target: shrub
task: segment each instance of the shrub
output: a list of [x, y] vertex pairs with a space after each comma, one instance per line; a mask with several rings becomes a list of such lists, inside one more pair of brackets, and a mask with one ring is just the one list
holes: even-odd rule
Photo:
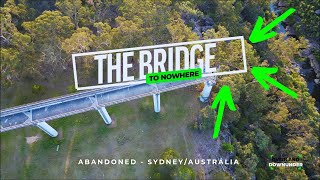
[[77, 91], [74, 85], [71, 85], [67, 87], [67, 92], [70, 93], [75, 93]]
[[45, 90], [43, 86], [35, 84], [32, 86], [32, 93], [36, 95], [39, 95], [44, 94]]
[[200, 110], [199, 117], [198, 116], [196, 123], [195, 121], [192, 127], [193, 129], [202, 130], [212, 129], [212, 128], [214, 125], [215, 112], [210, 106], [206, 106]]
[[195, 173], [193, 169], [191, 167], [182, 165], [183, 166], [180, 166], [176, 169], [173, 171], [171, 175], [172, 179], [183, 180], [191, 180], [195, 179]]
[[227, 152], [233, 152], [234, 150], [234, 146], [232, 144], [228, 143], [222, 143], [222, 149]]
[[232, 180], [231, 176], [227, 173], [222, 171], [215, 173], [213, 177], [211, 177], [215, 180]]

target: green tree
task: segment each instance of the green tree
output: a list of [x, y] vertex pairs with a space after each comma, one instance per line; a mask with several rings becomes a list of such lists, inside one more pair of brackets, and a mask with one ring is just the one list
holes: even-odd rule
[[284, 102], [279, 102], [278, 104], [277, 102], [273, 110], [274, 111], [271, 111], [266, 115], [267, 119], [277, 124], [281, 124], [287, 121], [287, 119], [289, 115], [289, 111]]
[[212, 14], [210, 15], [213, 17], [214, 21], [218, 22], [218, 25], [221, 25], [227, 28], [232, 36], [238, 34], [239, 31], [238, 31], [240, 23], [241, 17], [240, 13], [242, 9], [240, 2], [236, 2], [236, 0], [215, 0], [215, 8]]
[[144, 30], [142, 26], [143, 22], [142, 20], [138, 19], [132, 20], [128, 20], [123, 17], [120, 16], [115, 19], [118, 25], [117, 27], [112, 29], [110, 33], [112, 38], [112, 48], [120, 48], [135, 47], [143, 45], [146, 45], [150, 42], [146, 41], [149, 39], [143, 37], [144, 33]]
[[69, 54], [73, 53], [77, 53], [86, 52], [93, 48], [95, 36], [90, 29], [89, 29], [85, 27], [81, 27], [83, 28], [78, 28], [71, 36], [70, 38], [65, 39], [62, 43], [62, 48], [65, 52]]
[[122, 0], [89, 0], [84, 2], [86, 2], [86, 9], [84, 10], [90, 11], [89, 16], [86, 16], [86, 19], [90, 18], [89, 20], [90, 23], [95, 22], [104, 22], [113, 23], [115, 18], [120, 15], [120, 13], [118, 9], [122, 2]]
[[235, 169], [235, 177], [238, 179], [251, 179], [252, 176], [251, 175], [246, 169], [240, 166], [236, 166]]
[[173, 171], [171, 175], [172, 179], [179, 180], [191, 180], [195, 179], [195, 173], [193, 169], [191, 167], [182, 165], [183, 166], [180, 166]]
[[39, 61], [54, 66], [50, 69], [54, 69], [55, 65], [61, 64], [65, 64], [65, 60], [62, 54], [62, 50], [61, 45], [63, 40], [71, 35], [73, 31], [74, 26], [71, 20], [68, 16], [63, 16], [61, 12], [57, 11], [45, 11], [33, 21], [25, 22], [21, 25], [31, 34], [32, 40], [35, 44], [35, 49], [38, 54], [41, 54]]
[[196, 6], [196, 4], [191, 1], [180, 1], [182, 2], [178, 2], [174, 5], [179, 9], [179, 12], [189, 15], [191, 15], [195, 17], [200, 17], [204, 16], [203, 12], [199, 10]]
[[171, 39], [170, 42], [182, 42], [196, 40], [199, 38], [196, 33], [191, 30], [191, 28], [190, 28], [185, 25], [183, 20], [179, 17], [179, 14], [175, 14], [171, 19], [169, 24], [166, 25], [170, 35], [171, 35]]
[[18, 55], [19, 57], [19, 52], [13, 49], [8, 49], [2, 48], [0, 49], [1, 53], [1, 76], [1, 86], [5, 87], [10, 85], [18, 78], [19, 74], [17, 71], [16, 67], [17, 67], [19, 62]]
[[262, 168], [258, 168], [256, 172], [256, 178], [259, 180], [263, 180], [270, 179], [270, 177], [267, 172], [267, 171]]
[[267, 148], [269, 144], [270, 139], [269, 138], [261, 129], [258, 128], [254, 131], [256, 131], [255, 136], [255, 142], [259, 150], [262, 151], [266, 149], [264, 148]]
[[245, 145], [241, 145], [238, 141], [237, 143], [237, 155], [243, 163], [243, 167], [251, 174], [255, 174], [256, 169], [259, 160], [257, 156], [254, 152], [254, 148], [252, 143], [249, 143]]
[[285, 125], [287, 125], [287, 129], [288, 131], [287, 135], [292, 137], [296, 136], [300, 136], [306, 133], [312, 133], [313, 131], [312, 127], [309, 126], [309, 121], [305, 120], [292, 119]]
[[18, 27], [20, 26], [23, 21], [33, 19], [35, 14], [34, 9], [30, 8], [29, 7], [27, 1], [23, 0], [7, 0], [1, 8], [1, 12], [4, 13], [10, 13], [12, 16], [14, 24]]
[[111, 26], [107, 23], [97, 22], [99, 23], [94, 23], [94, 27], [96, 27], [97, 31], [97, 37], [96, 35], [94, 42], [95, 40], [95, 46], [97, 50], [105, 50], [111, 47], [112, 45], [112, 41]]
[[[71, 54], [74, 53], [80, 53], [90, 51], [94, 46], [94, 41], [96, 37], [92, 32], [91, 30], [85, 27], [81, 27], [83, 28], [78, 28], [72, 35], [70, 38], [65, 39], [62, 43], [62, 49], [66, 52], [68, 57], [71, 59]], [[84, 74], [89, 75], [90, 71], [94, 67], [92, 61], [93, 60], [89, 57], [83, 57], [81, 63], [81, 67], [79, 67]]]
[[[320, 35], [318, 22], [320, 21], [320, 16], [314, 12], [320, 9], [319, 2], [318, 0], [307, 0], [303, 1], [295, 0], [284, 0], [283, 3], [286, 3], [288, 7], [292, 7], [296, 9], [296, 14], [295, 12], [294, 16], [290, 17], [288, 21], [289, 25], [293, 26], [298, 33], [300, 35], [305, 36], [311, 38], [318, 38]], [[299, 21], [295, 20], [299, 18]], [[281, 10], [281, 12], [283, 11], [285, 10]]]
[[167, 148], [164, 152], [163, 154], [162, 152], [161, 159], [167, 160], [168, 159], [175, 159], [180, 157], [180, 154], [178, 152], [171, 148]]
[[215, 173], [212, 178], [214, 180], [232, 180], [231, 176], [227, 173], [222, 171], [218, 171], [220, 172]]
[[195, 129], [201, 130], [212, 129], [214, 125], [215, 117], [215, 111], [210, 107], [212, 106], [206, 106], [200, 110], [200, 112], [199, 116], [198, 121], [195, 122]]
[[252, 24], [253, 24], [253, 26], [256, 21], [258, 16], [265, 17], [266, 13], [268, 13], [269, 12], [264, 10], [267, 9], [269, 9], [270, 4], [270, 0], [249, 0], [244, 3], [243, 4], [243, 8], [241, 14], [244, 19], [248, 21]]
[[167, 43], [168, 39], [170, 38], [166, 26], [169, 22], [171, 7], [170, 5], [172, 4], [171, 0], [124, 0], [122, 4], [120, 5], [119, 10], [122, 14], [123, 17], [127, 20], [133, 21], [135, 23], [141, 24], [141, 28], [143, 28], [143, 39], [145, 39], [146, 45], [150, 45], [162, 43]]
[[307, 137], [296, 137], [292, 138], [289, 138], [288, 140], [288, 144], [287, 144], [285, 149], [284, 150], [286, 153], [287, 154], [291, 156], [296, 156], [298, 154], [302, 154], [303, 157], [307, 157], [311, 155], [310, 154], [314, 149], [314, 147], [310, 146], [307, 142]]
[[18, 31], [18, 30], [13, 22], [12, 16], [8, 10], [8, 8], [1, 8], [0, 16], [1, 20], [1, 29], [0, 33], [1, 37], [1, 47], [0, 51], [1, 51], [0, 57], [1, 63], [1, 85], [6, 87], [12, 85], [16, 81], [24, 77], [31, 76], [38, 73], [38, 71], [35, 66], [34, 48], [32, 43], [31, 38], [28, 34], [24, 34]]
[[68, 16], [69, 16], [72, 21], [76, 26], [77, 27], [79, 27], [79, 21], [80, 17], [78, 16], [81, 16], [80, 11], [81, 13], [80, 9], [84, 8], [86, 8], [82, 6], [81, 0], [58, 0], [56, 3], [57, 8], [64, 14]]
[[229, 37], [229, 32], [224, 26], [220, 26], [220, 24], [217, 28], [217, 30], [214, 29], [216, 28], [212, 28], [203, 33], [204, 40], [205, 39], [213, 39], [220, 38]]
[[222, 149], [227, 152], [233, 152], [234, 150], [234, 146], [230, 143], [222, 143]]
[[267, 97], [268, 92], [259, 85], [256, 81], [252, 80], [251, 82], [248, 82], [245, 86], [242, 98], [243, 98], [241, 104], [242, 108], [246, 110], [243, 115], [249, 119], [251, 123], [255, 123], [260, 124], [263, 122], [257, 120], [264, 116], [268, 111], [268, 110], [272, 108], [272, 103], [271, 105], [268, 95]]
[[282, 167], [277, 167], [275, 170], [277, 174], [275, 178], [276, 179], [293, 179], [306, 180], [308, 179], [307, 175], [306, 175], [304, 170], [299, 170], [290, 168]]
[[271, 64], [275, 64], [281, 67], [284, 67], [291, 68], [291, 64], [294, 59], [294, 55], [299, 55], [299, 49], [302, 49], [307, 47], [307, 42], [305, 38], [301, 38], [299, 41], [293, 38], [284, 39], [286, 38], [285, 34], [280, 33], [278, 37], [279, 38], [271, 38], [268, 43], [268, 48], [270, 49], [271, 55], [269, 56], [271, 61], [272, 61]]
[[[177, 166], [175, 165], [157, 165], [159, 164], [155, 165], [151, 168], [151, 174], [152, 178], [157, 179], [170, 179], [172, 178], [172, 174], [177, 168]], [[171, 148], [166, 148], [163, 153], [160, 155], [160, 159], [168, 160], [172, 159], [176, 159], [180, 157], [180, 155], [178, 152]]]

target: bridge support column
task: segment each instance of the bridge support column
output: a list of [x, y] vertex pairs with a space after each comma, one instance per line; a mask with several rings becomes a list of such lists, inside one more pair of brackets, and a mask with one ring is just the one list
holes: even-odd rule
[[39, 122], [41, 123], [37, 123], [36, 126], [45, 132], [52, 137], [56, 137], [58, 134], [58, 132], [48, 124], [45, 122]]
[[111, 124], [112, 120], [107, 111], [105, 107], [98, 107], [96, 108], [101, 116], [105, 122], [107, 124]]
[[205, 85], [202, 92], [200, 96], [200, 101], [203, 102], [207, 102], [209, 100], [212, 88], [216, 83], [214, 80], [212, 81], [207, 81], [204, 83]]
[[153, 94], [154, 109], [155, 112], [160, 112], [160, 93], [158, 94]]

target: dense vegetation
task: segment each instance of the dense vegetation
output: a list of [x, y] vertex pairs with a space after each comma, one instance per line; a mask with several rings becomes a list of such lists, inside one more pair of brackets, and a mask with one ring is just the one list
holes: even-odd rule
[[[184, 41], [242, 35], [247, 39], [258, 15], [264, 17], [266, 23], [270, 22], [276, 15], [269, 10], [270, 0], [214, 0], [210, 1], [148, 0], [60, 0], [54, 1], [9, 0], [1, 2], [1, 84], [3, 92], [10, 87], [14, 87], [27, 79], [39, 82], [70, 70], [71, 60], [70, 53], [82, 52]], [[278, 179], [282, 178], [293, 179], [305, 179], [319, 175], [319, 125], [320, 117], [314, 105], [315, 101], [308, 92], [305, 80], [298, 73], [292, 62], [305, 60], [299, 57], [300, 50], [306, 48], [307, 42], [304, 37], [319, 37], [319, 31], [316, 24], [320, 18], [311, 13], [318, 8], [318, 1], [310, 0], [302, 1], [286, 0], [289, 5], [297, 8], [301, 20], [296, 26], [300, 38], [287, 38], [282, 34], [268, 41], [254, 45], [246, 42], [246, 50], [249, 67], [256, 66], [267, 66], [278, 67], [277, 80], [298, 93], [299, 97], [296, 101], [274, 87], [265, 92], [254, 80], [250, 73], [238, 75], [220, 77], [213, 93], [213, 98], [221, 86], [226, 85], [230, 86], [238, 111], [227, 111], [224, 116], [223, 127], [230, 129], [232, 136], [232, 145], [224, 144], [225, 151], [234, 152], [236, 157], [240, 160], [240, 165], [234, 168], [234, 177], [241, 179], [247, 179], [255, 176], [259, 179]], [[303, 155], [304, 170], [299, 171], [293, 168], [277, 168], [272, 171], [265, 165], [271, 161], [267, 158], [269, 154], [286, 157], [295, 157], [298, 153]], [[205, 107], [200, 114], [199, 121], [195, 122], [194, 127], [201, 130], [211, 128], [213, 124], [215, 114], [209, 107]], [[170, 177], [182, 179], [180, 171], [188, 172], [193, 179], [194, 175], [188, 167], [182, 166], [170, 173]], [[210, 27], [201, 31], [201, 37], [195, 32], [196, 26], [205, 26], [209, 24]], [[43, 93], [42, 87], [34, 85], [33, 91]], [[234, 53], [228, 53], [222, 58], [231, 59]]]

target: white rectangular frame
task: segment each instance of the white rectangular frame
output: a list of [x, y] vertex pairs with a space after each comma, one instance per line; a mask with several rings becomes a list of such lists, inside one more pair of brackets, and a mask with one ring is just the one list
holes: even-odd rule
[[181, 46], [184, 45], [199, 44], [217, 42], [224, 41], [237, 40], [241, 40], [242, 52], [243, 60], [244, 64], [244, 68], [243, 70], [239, 70], [226, 72], [219, 72], [208, 74], [203, 74], [202, 78], [203, 77], [222, 75], [229, 75], [233, 74], [246, 73], [247, 71], [247, 66], [245, 49], [244, 38], [243, 36], [238, 36], [234, 37], [231, 37], [215, 39], [203, 40], [194, 41], [177, 43], [166, 44], [149, 46], [138, 47], [121, 49], [110, 50], [93, 52], [80, 53], [72, 54], [73, 71], [74, 75], [75, 87], [78, 90], [85, 90], [99, 88], [113, 87], [130, 85], [134, 85], [146, 83], [146, 79], [137, 80], [129, 82], [125, 82], [112, 84], [106, 84], [90, 86], [83, 87], [79, 87], [78, 80], [76, 62], [76, 57], [86, 56], [91, 55], [95, 55], [113, 53], [141, 50], [150, 49], [169, 47]]

